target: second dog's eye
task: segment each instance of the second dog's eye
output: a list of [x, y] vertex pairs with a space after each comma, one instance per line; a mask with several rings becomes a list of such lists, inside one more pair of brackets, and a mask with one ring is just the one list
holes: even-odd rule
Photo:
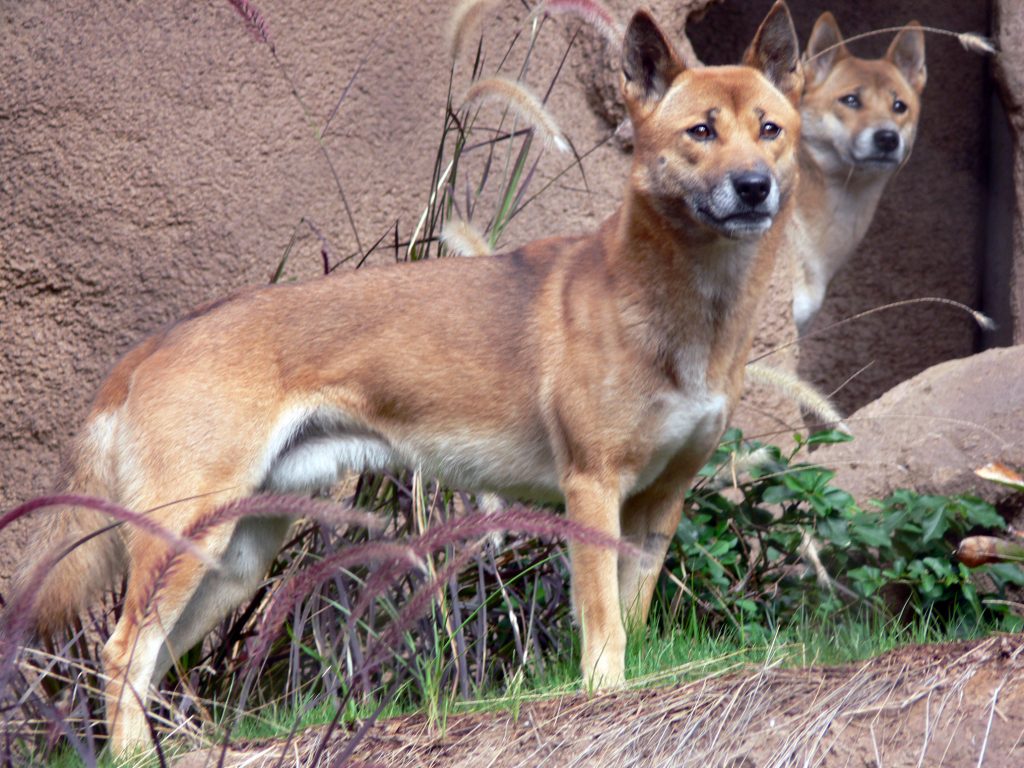
[[760, 134], [761, 138], [773, 140], [779, 136], [782, 132], [781, 126], [772, 122], [766, 122], [761, 125]]
[[846, 106], [855, 109], [859, 109], [861, 106], [861, 102], [857, 93], [851, 93], [840, 97], [839, 101]]
[[896, 99], [893, 104], [893, 111], [901, 114], [906, 112], [908, 108], [907, 104], [900, 99]]
[[713, 128], [707, 124], [701, 123], [686, 130], [687, 134], [698, 141], [706, 141], [714, 139], [716, 135]]

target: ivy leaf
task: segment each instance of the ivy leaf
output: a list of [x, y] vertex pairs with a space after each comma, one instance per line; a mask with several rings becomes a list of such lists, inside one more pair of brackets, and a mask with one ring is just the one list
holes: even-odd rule
[[883, 584], [883, 575], [880, 569], [872, 566], [864, 566], [850, 570], [847, 575], [851, 579], [854, 586], [864, 597], [869, 597], [879, 590]]
[[934, 540], [941, 539], [949, 528], [949, 524], [947, 518], [947, 511], [944, 507], [940, 507], [931, 512], [922, 522], [922, 543], [926, 543]]
[[762, 501], [767, 504], [780, 504], [795, 498], [800, 495], [799, 489], [794, 489], [780, 485], [773, 485], [766, 488], [762, 496]]
[[883, 528], [879, 526], [854, 522], [850, 525], [849, 529], [853, 537], [857, 542], [866, 546], [880, 549], [891, 545], [891, 534]]
[[970, 526], [975, 526], [998, 530], [1003, 530], [1007, 527], [1005, 520], [992, 505], [979, 498], [971, 496], [960, 496], [958, 502]]
[[849, 533], [849, 527], [847, 521], [839, 518], [827, 518], [819, 520], [817, 527], [819, 536], [824, 539], [841, 548], [848, 548], [852, 542]]
[[854, 439], [852, 435], [836, 429], [831, 429], [818, 432], [812, 435], [805, 441], [807, 445], [814, 445], [835, 444], [849, 442]]

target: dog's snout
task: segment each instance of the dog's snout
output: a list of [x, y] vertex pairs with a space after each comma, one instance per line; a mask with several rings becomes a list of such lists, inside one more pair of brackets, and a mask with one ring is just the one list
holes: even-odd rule
[[873, 142], [878, 150], [885, 153], [890, 153], [896, 151], [900, 145], [900, 136], [896, 131], [889, 129], [883, 129], [875, 132], [873, 136]]
[[733, 186], [739, 198], [747, 205], [752, 207], [763, 203], [768, 197], [771, 190], [771, 178], [767, 173], [754, 171], [748, 171], [735, 175], [732, 180]]

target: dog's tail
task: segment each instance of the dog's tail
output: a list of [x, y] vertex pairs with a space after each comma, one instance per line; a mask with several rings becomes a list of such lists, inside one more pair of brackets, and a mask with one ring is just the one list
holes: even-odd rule
[[[21, 590], [34, 590], [34, 627], [39, 638], [50, 638], [68, 627], [104, 589], [115, 586], [128, 567], [128, 552], [122, 527], [106, 514], [90, 507], [70, 505], [48, 510], [49, 515], [39, 517], [28, 565], [20, 569], [15, 586], [16, 594]], [[120, 466], [119, 425], [137, 367], [159, 346], [165, 334], [158, 332], [127, 353], [114, 368], [99, 389], [90, 414], [73, 444], [69, 459], [65, 461], [61, 490], [69, 494], [96, 497], [123, 504], [120, 481], [124, 468]], [[56, 558], [42, 578], [35, 574], [42, 559]]]
[[[39, 516], [29, 552], [28, 564], [20, 569], [15, 589], [35, 591], [32, 601], [35, 607], [34, 626], [38, 637], [49, 638], [69, 627], [78, 615], [105, 589], [114, 586], [127, 568], [127, 552], [121, 528], [107, 514], [91, 508], [69, 505], [48, 510]], [[66, 462], [61, 491], [70, 494], [116, 499], [113, 430], [114, 415], [94, 412], [74, 445], [70, 460]], [[56, 557], [55, 561], [41, 578], [36, 572], [42, 559]]]

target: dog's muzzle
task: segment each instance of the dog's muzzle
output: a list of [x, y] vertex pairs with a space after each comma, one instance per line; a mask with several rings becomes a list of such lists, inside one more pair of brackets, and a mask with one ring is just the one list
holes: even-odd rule
[[905, 153], [905, 147], [903, 139], [898, 130], [892, 125], [885, 124], [863, 130], [857, 136], [852, 147], [852, 153], [854, 164], [866, 169], [874, 168], [880, 170], [893, 168], [903, 161]]
[[751, 169], [731, 173], [711, 190], [705, 198], [696, 201], [694, 208], [699, 218], [705, 223], [728, 237], [739, 238], [751, 238], [759, 236], [769, 229], [778, 210], [780, 195], [777, 182], [771, 174], [761, 169]]

